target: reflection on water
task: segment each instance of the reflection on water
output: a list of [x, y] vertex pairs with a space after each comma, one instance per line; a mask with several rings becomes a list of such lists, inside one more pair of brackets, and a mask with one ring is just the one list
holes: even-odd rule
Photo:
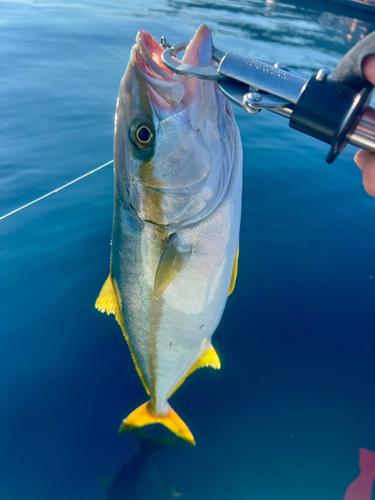
[[323, 25], [332, 28], [334, 28], [337, 33], [341, 33], [348, 42], [355, 44], [362, 39], [369, 33], [373, 30], [373, 24], [346, 17], [339, 17], [331, 13], [323, 12], [319, 18], [318, 22]]
[[131, 433], [136, 437], [141, 449], [127, 462], [122, 467], [112, 480], [101, 481], [106, 490], [106, 495], [108, 500], [160, 500], [174, 498], [181, 496], [171, 485], [166, 478], [165, 474], [162, 470], [157, 452], [172, 446], [179, 446], [182, 442], [179, 438], [175, 437], [153, 438], [147, 435], [145, 431], [141, 430], [136, 430]]
[[[94, 310], [95, 299], [107, 273], [113, 197], [112, 174], [107, 169], [0, 224], [0, 394], [0, 500], [36, 499], [71, 500], [79, 499], [134, 498], [138, 494], [154, 498], [183, 493], [185, 499], [341, 500], [350, 483], [364, 485], [368, 494], [373, 477], [363, 466], [357, 482], [359, 448], [374, 450], [374, 302], [375, 208], [363, 191], [350, 146], [329, 168], [324, 162], [328, 146], [289, 129], [286, 120], [266, 112], [251, 117], [235, 109], [244, 144], [244, 188], [240, 262], [236, 287], [214, 339], [223, 366], [219, 373], [206, 370], [193, 374], [173, 397], [173, 407], [188, 422], [197, 440], [197, 447], [138, 448], [132, 435], [117, 436], [117, 426], [127, 411], [143, 402], [144, 394], [118, 328]], [[191, 38], [198, 25], [205, 21], [213, 31], [215, 45], [222, 50], [231, 49], [268, 61], [283, 61], [306, 76], [322, 66], [332, 71], [342, 56], [360, 39], [374, 29], [374, 14], [329, 2], [249, 0], [125, 2], [95, 0], [25, 1], [0, 1], [0, 54], [3, 70], [0, 75], [1, 135], [0, 176], [1, 213], [6, 213], [112, 158], [113, 116], [120, 81], [137, 31], [144, 28], [157, 37], [165, 35], [171, 44]], [[98, 483], [102, 477], [110, 478], [106, 492]]]
[[[260, 42], [265, 42], [269, 45], [274, 44], [283, 49], [276, 51], [288, 54], [293, 47], [304, 48], [304, 55], [292, 57], [288, 61], [290, 66], [311, 71], [316, 69], [315, 60], [319, 60], [322, 53], [328, 54], [324, 65], [332, 71], [335, 65], [329, 55], [335, 53], [342, 55], [348, 51], [354, 44], [375, 28], [375, 9], [368, 12], [348, 8], [346, 4], [341, 6], [331, 2], [307, 2], [303, 0], [297, 0], [293, 2], [272, 0], [254, 0], [250, 2], [244, 2], [240, 0], [233, 0], [229, 2], [222, 0], [208, 2], [168, 0], [168, 6], [175, 16], [185, 20], [194, 15], [206, 19], [210, 19], [210, 25], [223, 36], [231, 36], [242, 39], [242, 52], [251, 51], [256, 53]], [[252, 42], [256, 41], [258, 45], [243, 43], [247, 41]], [[227, 50], [231, 48], [224, 45], [221, 50]], [[241, 43], [235, 49], [241, 51]], [[319, 55], [311, 53], [317, 49]], [[312, 64], [305, 64], [310, 59]]]
[[[348, 25], [348, 30], [353, 34], [358, 32], [358, 38], [363, 38], [375, 21], [375, 9], [368, 12], [354, 11], [356, 17], [343, 15], [354, 12], [349, 9], [325, 2], [306, 2], [302, 0], [291, 2], [272, 0], [254, 0], [245, 4], [241, 0], [228, 2], [221, 0], [213, 2], [183, 2], [172, 0], [168, 0], [168, 4], [175, 12], [183, 16], [188, 10], [193, 9], [210, 12], [211, 21], [217, 22], [220, 26], [229, 28], [232, 26], [238, 34], [238, 29], [243, 30], [248, 37], [257, 38], [267, 33], [267, 39], [281, 41], [280, 35], [288, 37], [285, 41], [289, 42], [289, 38], [299, 34], [318, 38], [322, 33], [314, 23], [321, 24], [336, 31], [347, 31], [341, 24]], [[258, 18], [269, 18], [266, 22]], [[326, 41], [333, 42], [332, 36]]]

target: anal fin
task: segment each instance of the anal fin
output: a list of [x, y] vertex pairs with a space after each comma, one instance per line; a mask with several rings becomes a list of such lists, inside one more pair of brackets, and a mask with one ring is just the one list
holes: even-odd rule
[[211, 344], [203, 354], [190, 369], [182, 379], [178, 383], [173, 389], [168, 396], [168, 398], [180, 387], [189, 375], [198, 369], [204, 367], [211, 367], [215, 369], [220, 369], [221, 365], [220, 360], [216, 352], [216, 351]]
[[117, 285], [116, 281], [112, 279], [112, 275], [110, 274], [104, 284], [96, 301], [95, 308], [101, 312], [114, 315], [122, 330], [124, 336], [129, 347], [133, 361], [135, 365], [138, 374], [148, 395], [150, 393], [148, 387], [130, 342], [126, 329], [121, 308], [119, 302], [120, 292], [116, 293], [116, 289]]
[[238, 266], [239, 250], [239, 246], [237, 246], [235, 254], [232, 272], [232, 274], [230, 286], [228, 296], [232, 293], [235, 287], [236, 280], [238, 271]]
[[221, 367], [220, 359], [219, 358], [216, 351], [212, 345], [210, 345], [206, 351], [204, 353], [197, 361], [190, 370], [188, 374], [189, 375], [194, 371], [202, 367], [211, 367], [215, 369], [220, 369]]

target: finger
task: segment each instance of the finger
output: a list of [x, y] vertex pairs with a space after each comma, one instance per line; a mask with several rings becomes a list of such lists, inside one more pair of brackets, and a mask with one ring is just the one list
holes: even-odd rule
[[363, 150], [359, 150], [356, 154], [354, 158], [354, 160], [360, 169], [363, 170], [363, 168], [371, 168], [373, 165], [375, 168], [375, 153], [371, 153], [367, 151]]
[[366, 158], [363, 158], [364, 154], [365, 156], [368, 154], [367, 152], [363, 150], [359, 150], [355, 155], [354, 158], [354, 160], [358, 167], [362, 170], [363, 164], [365, 161], [366, 163]]
[[368, 194], [375, 197], [375, 154], [363, 150], [359, 150], [354, 159], [358, 166], [362, 171], [363, 183], [365, 190]]
[[375, 84], [375, 56], [371, 55], [366, 58], [362, 66], [363, 75], [364, 75], [366, 79], [370, 81], [374, 86]]

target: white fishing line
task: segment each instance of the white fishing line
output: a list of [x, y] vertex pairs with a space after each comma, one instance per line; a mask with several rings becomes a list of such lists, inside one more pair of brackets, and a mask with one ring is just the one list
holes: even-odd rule
[[30, 202], [16, 209], [5, 215], [0, 217], [0, 220], [4, 219], [15, 213], [20, 211], [30, 206], [31, 205], [36, 203], [58, 192], [75, 183], [92, 174], [113, 163], [113, 160], [110, 161], [85, 174], [66, 184]]

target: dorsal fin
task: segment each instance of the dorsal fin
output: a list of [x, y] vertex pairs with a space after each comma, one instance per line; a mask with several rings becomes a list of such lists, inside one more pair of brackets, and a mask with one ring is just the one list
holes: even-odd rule
[[216, 352], [216, 351], [212, 345], [210, 345], [203, 354], [196, 362], [186, 374], [178, 383], [173, 389], [168, 396], [168, 398], [181, 386], [188, 376], [196, 370], [202, 367], [211, 367], [215, 369], [220, 369], [221, 365], [220, 360]]
[[112, 279], [111, 273], [105, 282], [97, 299], [94, 307], [101, 312], [114, 315], [122, 330], [130, 350], [132, 358], [137, 370], [139, 376], [148, 395], [150, 393], [144, 377], [131, 345], [123, 317], [121, 308], [119, 303], [121, 303], [121, 298], [116, 281]]
[[159, 298], [171, 283], [175, 280], [179, 273], [184, 267], [188, 261], [192, 251], [191, 245], [181, 242], [180, 239], [175, 232], [171, 237], [169, 242], [162, 255], [159, 262], [155, 277], [154, 286], [154, 292], [155, 298]]
[[239, 247], [240, 246], [237, 246], [233, 264], [231, 281], [229, 291], [228, 296], [232, 293], [235, 287], [236, 280], [238, 269], [239, 248]]

